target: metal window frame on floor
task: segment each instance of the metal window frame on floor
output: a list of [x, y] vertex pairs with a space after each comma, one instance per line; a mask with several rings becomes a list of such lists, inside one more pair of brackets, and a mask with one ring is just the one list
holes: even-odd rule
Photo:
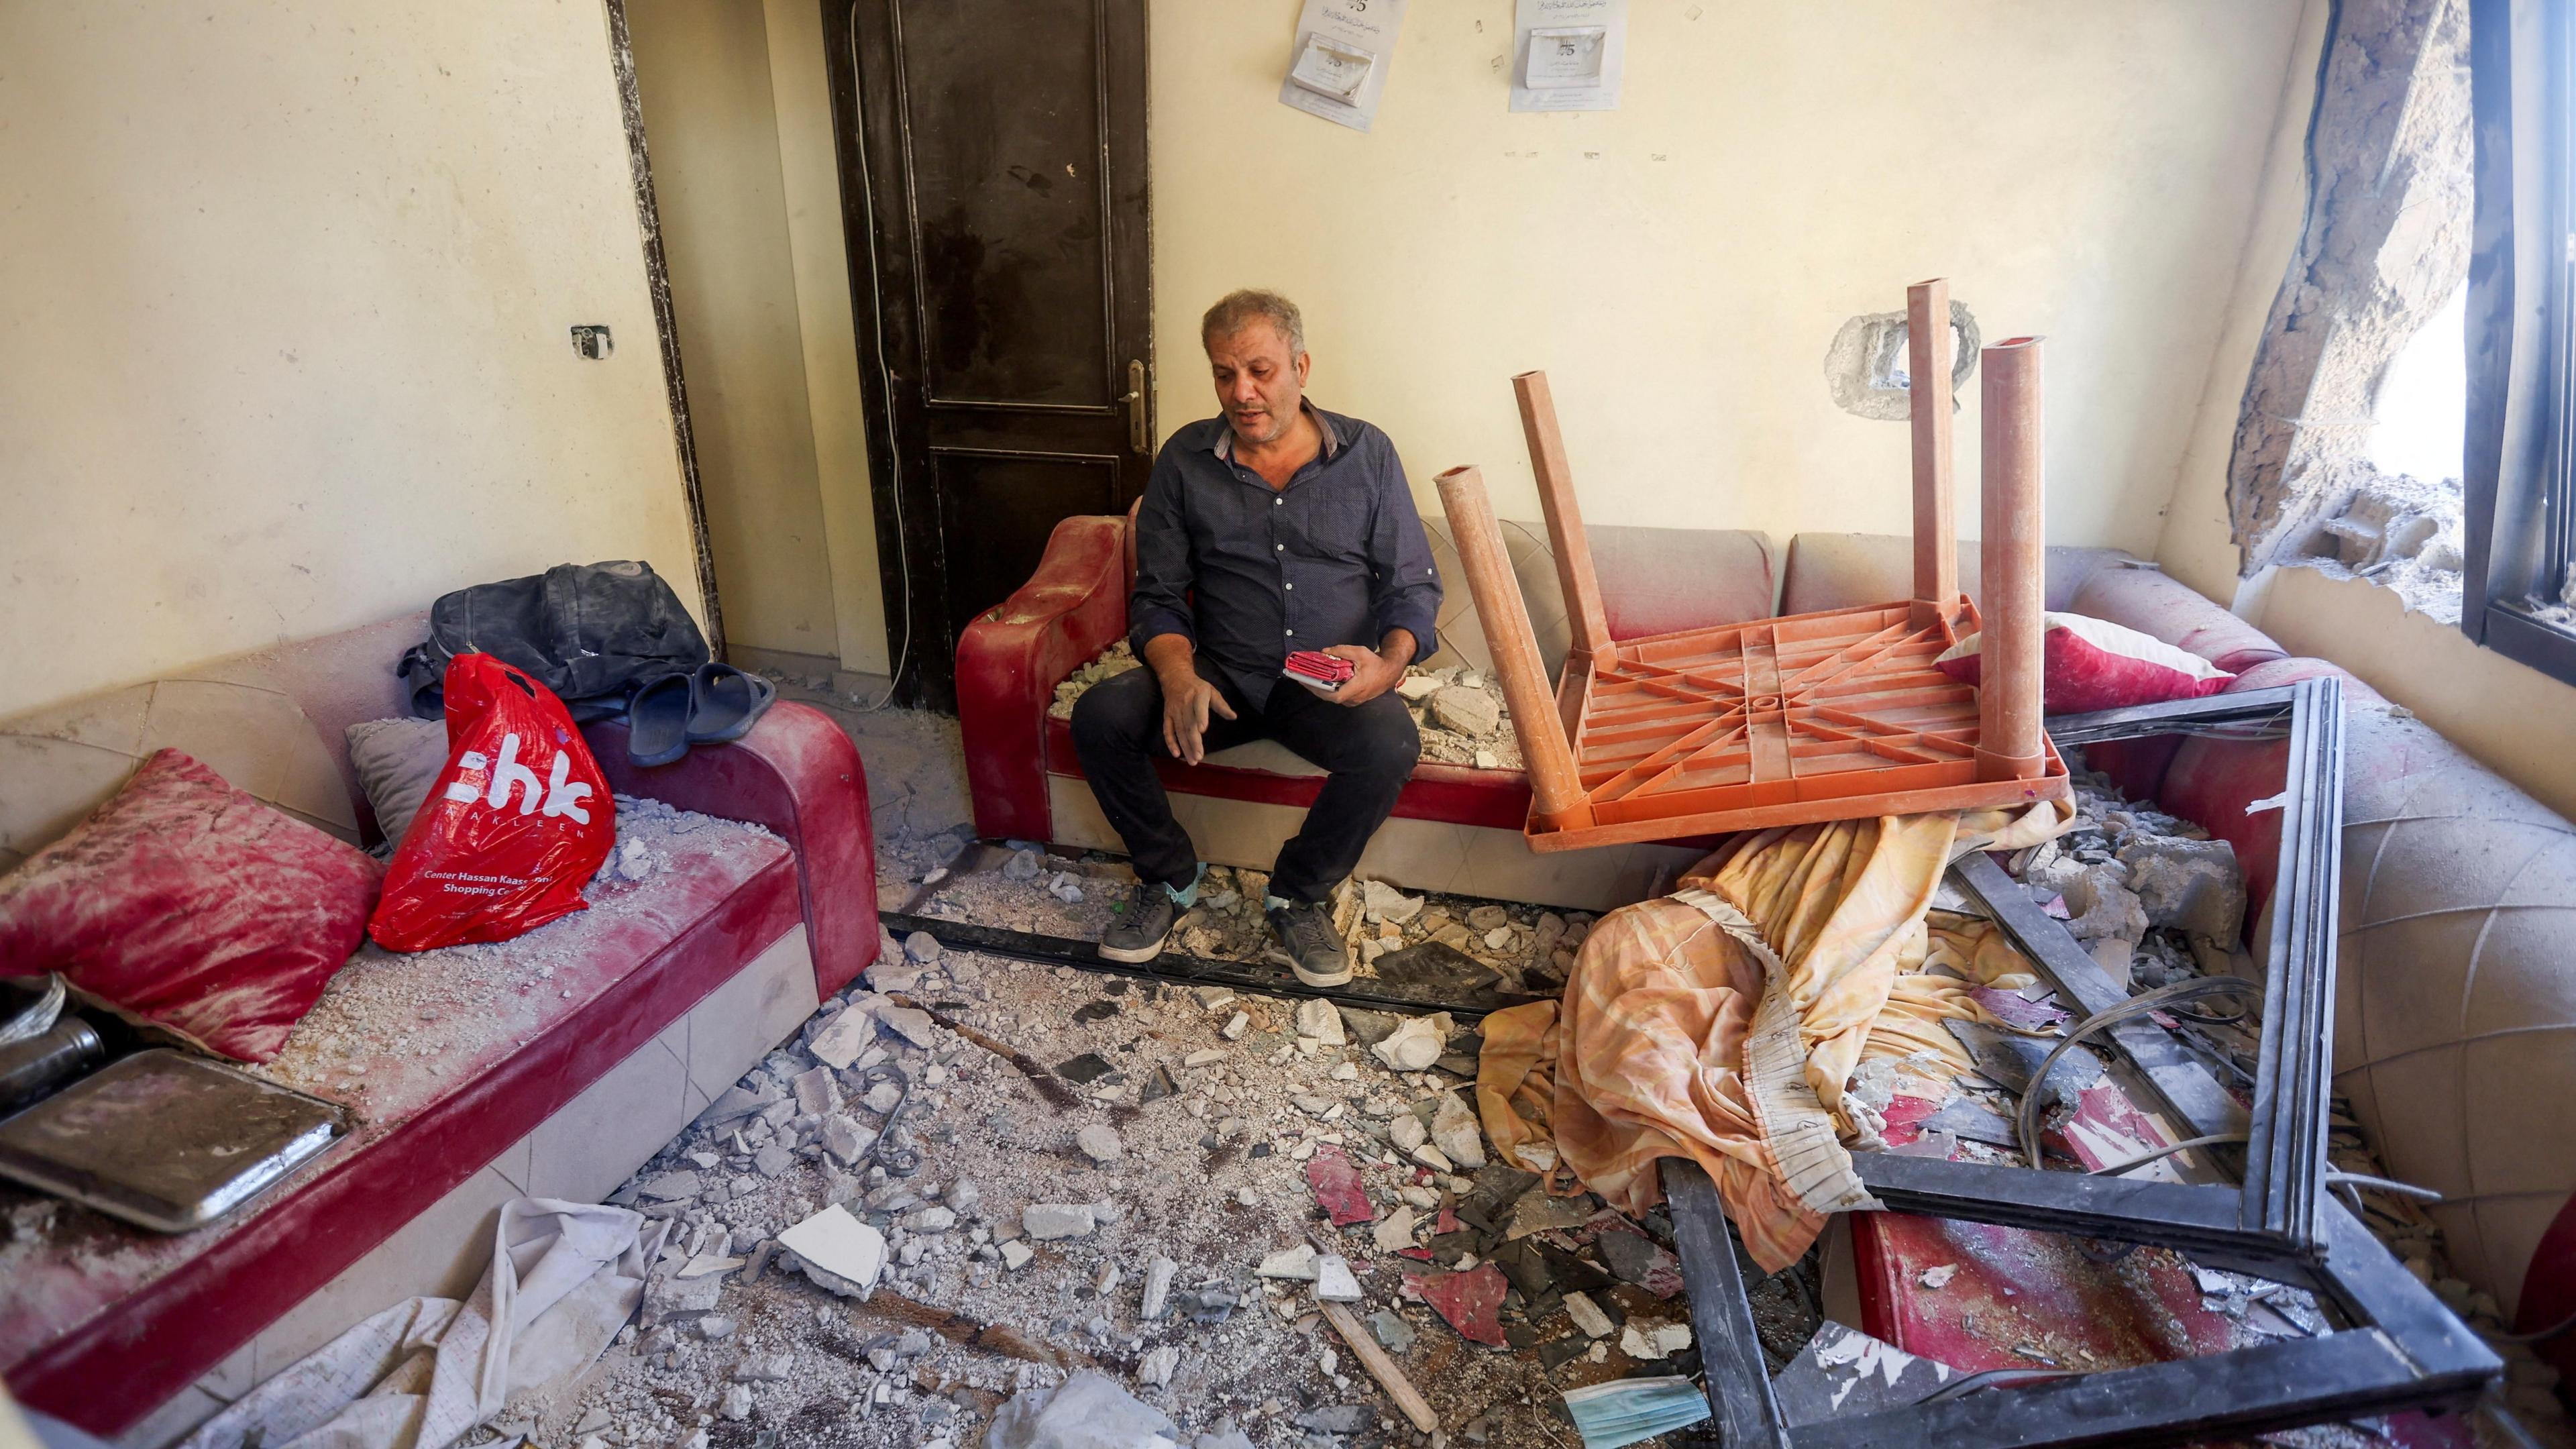
[[[2502, 1370], [2500, 1362], [2340, 1206], [2323, 1195], [2340, 861], [2342, 701], [2339, 681], [2320, 677], [2273, 689], [2050, 720], [2059, 747], [2176, 733], [2287, 741], [2283, 794], [2256, 806], [2284, 811], [2253, 1110], [2241, 1109], [2179, 1042], [2144, 1020], [2111, 1029], [2127, 1085], [2161, 1106], [2192, 1136], [2246, 1131], [2247, 1170], [2241, 1188], [2050, 1172], [1880, 1153], [1855, 1158], [1861, 1179], [1887, 1210], [2171, 1248], [2198, 1262], [2308, 1289], [2336, 1308], [2351, 1326], [2326, 1335], [2153, 1365], [2062, 1377], [1847, 1418], [1790, 1424], [1777, 1402], [1746, 1297], [1735, 1238], [1706, 1174], [1690, 1162], [1667, 1160], [1663, 1176], [1706, 1370], [1709, 1397], [1727, 1444], [1745, 1449], [1832, 1449], [1894, 1443], [1972, 1443], [1983, 1445], [2169, 1444], [2467, 1401]], [[1989, 856], [1964, 859], [1954, 874], [2061, 994], [2089, 1017], [2129, 997]]]
[[[1778, 1403], [1751, 1314], [1735, 1238], [1710, 1180], [1696, 1164], [1668, 1158], [1663, 1176], [1714, 1415], [1728, 1449], [1862, 1449], [1891, 1444], [1974, 1444], [1989, 1449], [2038, 1449], [2043, 1446], [2183, 1444], [2400, 1411], [2464, 1406], [2502, 1372], [2502, 1362], [2335, 1202], [2320, 1203], [2317, 1252], [2191, 1252], [2200, 1262], [2308, 1289], [2351, 1321], [2339, 1331], [2188, 1359], [2057, 1377], [1866, 1414], [1791, 1424]], [[2025, 1227], [2034, 1201], [2021, 1187], [2034, 1172], [1972, 1166], [1996, 1196], [1985, 1210], [1944, 1210], [1944, 1217]], [[2187, 1217], [2207, 1206], [2181, 1184], [2140, 1183], [2133, 1205], [2163, 1217]], [[2092, 1225], [2056, 1223], [2053, 1229], [2142, 1242], [2119, 1218]]]
[[[2161, 1111], [2184, 1139], [2244, 1133], [2246, 1162], [2242, 1185], [2145, 1183], [2124, 1177], [1997, 1168], [1934, 1159], [1865, 1154], [1854, 1159], [1862, 1182], [1891, 1209], [2061, 1231], [2075, 1230], [2199, 1252], [2314, 1253], [2321, 1241], [2340, 865], [2342, 694], [2339, 680], [2323, 676], [2276, 688], [2049, 720], [2049, 732], [2060, 748], [2178, 733], [2287, 741], [2283, 791], [2256, 807], [2281, 809], [2283, 820], [2264, 982], [2263, 1026], [2250, 1112], [2223, 1089], [2200, 1059], [2153, 1022], [2140, 1018], [2108, 1029], [2115, 1071], [2145, 1106]], [[2130, 1000], [2075, 939], [1990, 857], [1971, 853], [1951, 871], [2080, 1018]], [[1998, 1173], [2023, 1180], [1999, 1199], [1992, 1178]], [[2003, 1208], [2023, 1216], [1982, 1217]]]

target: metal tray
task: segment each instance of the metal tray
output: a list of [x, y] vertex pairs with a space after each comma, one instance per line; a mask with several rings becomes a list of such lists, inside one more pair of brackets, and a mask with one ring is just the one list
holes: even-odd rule
[[132, 1224], [163, 1233], [182, 1233], [216, 1220], [264, 1191], [327, 1148], [348, 1126], [345, 1111], [335, 1104], [281, 1087], [229, 1066], [164, 1048], [124, 1057], [62, 1091], [0, 1122], [0, 1177], [74, 1201]]

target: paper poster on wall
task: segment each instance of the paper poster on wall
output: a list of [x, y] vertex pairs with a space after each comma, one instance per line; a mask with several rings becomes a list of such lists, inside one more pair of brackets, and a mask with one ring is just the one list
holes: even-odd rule
[[1366, 133], [1371, 127], [1383, 89], [1407, 0], [1306, 0], [1299, 21], [1289, 70], [1279, 97], [1284, 104]]
[[1627, 0], [1516, 0], [1516, 44], [1511, 101], [1512, 111], [1589, 111], [1617, 109], [1624, 66]]

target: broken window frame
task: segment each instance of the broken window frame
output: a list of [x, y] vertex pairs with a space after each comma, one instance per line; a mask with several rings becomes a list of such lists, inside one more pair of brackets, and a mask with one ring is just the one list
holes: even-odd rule
[[[2340, 856], [2342, 706], [2340, 682], [2328, 676], [2270, 689], [2050, 720], [2059, 747], [2176, 733], [2287, 741], [2280, 854], [2266, 964], [2264, 1024], [2252, 1112], [2239, 1110], [2195, 1059], [2148, 1022], [2131, 1023], [2110, 1033], [2137, 1087], [2193, 1137], [2228, 1130], [2226, 1111], [2249, 1128], [2243, 1186], [2146, 1181], [1885, 1154], [1856, 1155], [1860, 1178], [1887, 1210], [2176, 1249], [2194, 1261], [2308, 1289], [2335, 1307], [2352, 1326], [2326, 1335], [2145, 1366], [2072, 1375], [1846, 1418], [1791, 1425], [1779, 1406], [1753, 1323], [1734, 1236], [1706, 1174], [1690, 1162], [1667, 1160], [1663, 1178], [1715, 1415], [1730, 1446], [1803, 1449], [1900, 1443], [2023, 1445], [2178, 1443], [2467, 1401], [2501, 1371], [2501, 1362], [2321, 1188], [2324, 1183]], [[1987, 856], [1963, 860], [1956, 876], [2065, 998], [2090, 1015], [2128, 996]]]
[[[2350, 1325], [2328, 1333], [2192, 1358], [2015, 1383], [1865, 1414], [1791, 1424], [1778, 1402], [1752, 1317], [1735, 1236], [1704, 1170], [1682, 1159], [1666, 1159], [1663, 1178], [1714, 1418], [1729, 1449], [1859, 1449], [1892, 1444], [1973, 1444], [1994, 1449], [2046, 1446], [2183, 1444], [2400, 1411], [2465, 1406], [2502, 1372], [2501, 1360], [2372, 1238], [2363, 1223], [2332, 1201], [2321, 1203], [2319, 1251], [2184, 1250], [2197, 1262], [2306, 1289], [2337, 1309]], [[2047, 1175], [1964, 1164], [1989, 1179], [1990, 1202], [1951, 1205], [1938, 1216], [2014, 1226], [2083, 1231], [2121, 1241], [2152, 1242], [2119, 1217], [2091, 1226], [2033, 1221], [2026, 1179]], [[2129, 1188], [2157, 1222], [2185, 1216], [2205, 1206], [2175, 1197], [2191, 1190], [2166, 1183], [2132, 1183]]]
[[[2241, 1107], [2196, 1056], [2148, 1020], [2126, 1022], [2103, 1033], [2124, 1085], [2183, 1139], [2244, 1132], [2246, 1165], [2241, 1184], [2151, 1184], [2167, 1191], [2141, 1195], [2133, 1179], [1863, 1153], [1853, 1159], [1861, 1180], [1886, 1206], [1935, 1216], [1970, 1217], [1996, 1206], [1990, 1175], [1998, 1171], [2029, 1178], [2007, 1198], [2029, 1204], [2030, 1218], [2014, 1225], [2061, 1230], [2081, 1221], [2125, 1226], [2100, 1234], [2184, 1249], [2312, 1252], [2320, 1241], [2330, 1083], [2335, 937], [2340, 875], [2342, 699], [2339, 680], [2322, 676], [2286, 686], [2049, 720], [2049, 733], [2059, 747], [2179, 733], [2287, 741], [2283, 791], [2272, 800], [2284, 814], [2265, 971], [2261, 1034], [2252, 1108]], [[2080, 1020], [2129, 999], [2080, 945], [1989, 857], [1973, 854], [1954, 864], [1951, 877], [1975, 897]]]

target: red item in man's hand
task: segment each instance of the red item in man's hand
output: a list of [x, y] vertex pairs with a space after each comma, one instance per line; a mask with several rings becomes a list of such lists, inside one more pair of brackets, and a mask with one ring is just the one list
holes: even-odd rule
[[1317, 651], [1298, 651], [1287, 656], [1283, 670], [1289, 676], [1335, 689], [1355, 677], [1355, 665], [1346, 658]]

